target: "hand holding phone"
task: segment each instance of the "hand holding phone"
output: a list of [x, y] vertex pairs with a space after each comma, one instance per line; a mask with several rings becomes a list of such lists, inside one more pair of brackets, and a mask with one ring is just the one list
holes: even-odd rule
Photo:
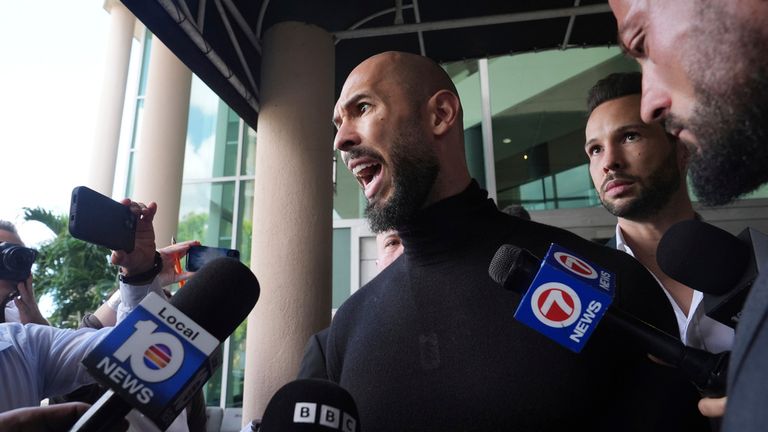
[[186, 270], [192, 272], [198, 271], [202, 267], [208, 262], [216, 258], [223, 257], [227, 257], [240, 260], [240, 253], [238, 250], [234, 249], [211, 247], [197, 245], [190, 247], [186, 257]]

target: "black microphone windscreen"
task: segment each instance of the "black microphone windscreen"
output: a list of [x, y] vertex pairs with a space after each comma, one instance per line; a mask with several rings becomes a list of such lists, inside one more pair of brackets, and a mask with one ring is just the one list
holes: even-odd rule
[[508, 244], [503, 244], [496, 252], [489, 266], [489, 275], [494, 282], [502, 285], [505, 289], [523, 293], [533, 280], [541, 262], [527, 250]]
[[489, 266], [489, 276], [498, 284], [503, 285], [509, 274], [511, 268], [522, 250], [514, 245], [504, 244], [497, 250]]
[[256, 278], [249, 268], [237, 260], [230, 258], [218, 258], [210, 262], [194, 274], [183, 288], [179, 289], [175, 295], [171, 298], [170, 303], [210, 333], [220, 341], [225, 340], [248, 315], [257, 302], [260, 292], [259, 284]]
[[657, 250], [657, 262], [662, 271], [674, 279], [692, 288], [708, 294], [720, 295], [733, 288], [740, 280], [747, 268], [751, 259], [749, 246], [735, 236], [713, 225], [697, 220], [688, 220], [677, 223], [668, 229], [659, 243]]
[[336, 430], [355, 432], [360, 430], [359, 416], [355, 402], [347, 390], [330, 381], [317, 379], [302, 379], [288, 383], [278, 390], [269, 401], [264, 413], [259, 432], [323, 431]]

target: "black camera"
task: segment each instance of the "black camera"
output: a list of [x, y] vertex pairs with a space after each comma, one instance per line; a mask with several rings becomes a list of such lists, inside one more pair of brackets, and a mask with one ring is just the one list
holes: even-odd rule
[[37, 256], [38, 251], [16, 244], [3, 241], [0, 245], [0, 280], [18, 281], [24, 281], [31, 275], [31, 268]]

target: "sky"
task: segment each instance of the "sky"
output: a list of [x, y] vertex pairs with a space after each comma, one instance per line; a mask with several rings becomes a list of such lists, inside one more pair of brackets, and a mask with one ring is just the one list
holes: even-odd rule
[[53, 236], [40, 223], [23, 222], [23, 207], [42, 207], [60, 214], [68, 213], [71, 189], [87, 181], [87, 166], [91, 149], [103, 74], [110, 15], [103, 8], [103, 0], [34, 0], [0, 0], [0, 122], [0, 175], [2, 188], [0, 194], [0, 218], [16, 223], [23, 241], [32, 246]]

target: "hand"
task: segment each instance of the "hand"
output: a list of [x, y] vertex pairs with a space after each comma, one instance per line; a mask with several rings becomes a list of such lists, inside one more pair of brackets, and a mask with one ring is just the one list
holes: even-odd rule
[[118, 265], [122, 267], [122, 273], [126, 276], [143, 273], [151, 269], [154, 265], [155, 243], [155, 235], [152, 222], [157, 210], [157, 204], [152, 202], [147, 206], [141, 203], [131, 201], [130, 199], [123, 199], [121, 203], [130, 207], [131, 211], [137, 216], [135, 243], [134, 250], [130, 253], [123, 251], [112, 251], [111, 261], [113, 265]]
[[699, 401], [698, 406], [699, 410], [704, 416], [709, 417], [722, 417], [725, 412], [727, 401], [727, 397], [715, 398], [707, 398], [705, 397]]
[[[41, 407], [35, 407], [21, 408], [5, 412], [0, 414], [0, 430], [7, 432], [22, 432], [27, 431], [50, 432], [57, 432], [69, 429], [89, 407], [89, 405], [81, 402], [73, 402], [62, 404], [52, 405]], [[125, 431], [128, 427], [127, 421], [115, 430]]]
[[195, 240], [173, 244], [165, 247], [158, 250], [163, 260], [163, 267], [161, 272], [158, 276], [159, 280], [161, 286], [166, 286], [184, 280], [186, 280], [194, 274], [194, 272], [187, 272], [180, 269], [181, 273], [176, 273], [175, 265], [177, 260], [186, 254], [191, 246], [200, 245], [200, 241]]
[[17, 289], [19, 294], [14, 300], [14, 301], [19, 312], [20, 322], [23, 324], [32, 323], [44, 325], [49, 325], [49, 322], [42, 316], [35, 298], [32, 283], [32, 278], [31, 276], [25, 281], [18, 282]]

